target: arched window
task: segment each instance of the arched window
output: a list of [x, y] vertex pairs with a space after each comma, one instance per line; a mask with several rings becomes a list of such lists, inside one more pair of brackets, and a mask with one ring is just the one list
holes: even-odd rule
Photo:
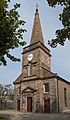
[[28, 70], [28, 76], [31, 76], [32, 74], [32, 63], [29, 63]]
[[45, 83], [44, 86], [44, 92], [47, 93], [49, 92], [49, 83]]

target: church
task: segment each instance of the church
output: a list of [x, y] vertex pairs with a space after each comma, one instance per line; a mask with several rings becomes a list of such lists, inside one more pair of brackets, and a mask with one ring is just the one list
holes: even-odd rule
[[56, 112], [56, 113], [65, 111], [66, 110], [70, 109], [70, 82], [68, 81], [67, 81], [56, 74], [52, 72], [51, 71], [51, 54], [49, 49], [45, 46], [44, 41], [42, 30], [41, 26], [39, 13], [38, 8], [36, 8], [35, 17], [34, 16], [34, 21], [31, 38], [30, 45], [24, 48], [23, 47], [22, 60], [22, 72], [20, 76], [13, 82], [14, 84], [14, 106], [17, 111], [30, 112], [40, 112], [51, 113]]

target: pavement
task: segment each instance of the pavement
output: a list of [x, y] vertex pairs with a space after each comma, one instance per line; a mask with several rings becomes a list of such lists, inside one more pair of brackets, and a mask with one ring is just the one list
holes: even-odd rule
[[27, 113], [19, 112], [12, 110], [2, 110], [4, 111], [0, 111], [0, 116], [4, 116], [8, 119], [6, 120], [70, 120], [70, 113], [62, 113], [58, 114], [54, 113], [53, 114], [49, 113], [50, 114], [45, 113], [47, 114], [43, 113]]

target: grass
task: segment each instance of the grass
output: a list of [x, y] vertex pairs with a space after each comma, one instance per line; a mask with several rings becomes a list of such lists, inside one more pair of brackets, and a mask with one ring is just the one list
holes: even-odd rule
[[4, 117], [0, 116], [0, 120], [8, 120]]

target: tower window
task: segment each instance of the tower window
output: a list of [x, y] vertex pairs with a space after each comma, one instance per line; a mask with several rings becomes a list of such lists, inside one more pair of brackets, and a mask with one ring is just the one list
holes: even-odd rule
[[29, 63], [28, 70], [28, 76], [31, 76], [32, 74], [32, 63]]
[[67, 91], [65, 87], [64, 89], [64, 99], [65, 107], [67, 107]]
[[47, 84], [44, 84], [44, 90], [45, 92], [49, 92], [49, 83], [45, 83]]

